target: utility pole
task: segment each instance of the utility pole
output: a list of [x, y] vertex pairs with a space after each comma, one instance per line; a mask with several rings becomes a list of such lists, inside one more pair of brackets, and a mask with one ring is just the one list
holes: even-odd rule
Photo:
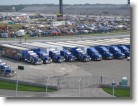
[[59, 0], [59, 14], [62, 14], [63, 16], [63, 0]]
[[130, 5], [130, 0], [127, 0], [128, 5]]
[[113, 79], [112, 84], [112, 93], [114, 98], [115, 94], [115, 89], [114, 88], [116, 84]]
[[17, 91], [18, 93], [18, 77], [16, 72], [16, 98], [18, 96]]
[[80, 77], [79, 82], [79, 98], [81, 96], [80, 91], [81, 93], [81, 81], [82, 79]]
[[46, 80], [46, 98], [48, 95], [48, 86], [49, 76]]

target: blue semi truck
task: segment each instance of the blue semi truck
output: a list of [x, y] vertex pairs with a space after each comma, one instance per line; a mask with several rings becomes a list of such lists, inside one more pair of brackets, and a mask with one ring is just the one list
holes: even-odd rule
[[104, 46], [95, 46], [95, 49], [99, 51], [99, 52], [102, 56], [103, 59], [108, 59], [106, 60], [113, 59], [113, 54], [111, 53], [110, 52], [108, 48]]
[[15, 43], [14, 44], [10, 44], [12, 45], [22, 47], [27, 48], [36, 53], [41, 60], [42, 58], [43, 63], [46, 64], [53, 62], [52, 61], [52, 60], [49, 56], [49, 55], [45, 49], [43, 48], [31, 45], [30, 44], [30, 43], [19, 44]]
[[1, 44], [0, 47], [1, 51], [1, 55], [7, 57], [13, 58], [21, 61], [25, 61], [29, 63], [31, 63], [37, 65], [42, 64], [43, 63], [41, 59], [39, 58], [37, 54], [30, 50], [26, 48], [15, 46], [7, 44]]
[[49, 55], [46, 51], [45, 49], [41, 48], [33, 48], [35, 49], [30, 49], [32, 50], [36, 53], [37, 53], [38, 56], [42, 59], [44, 64], [47, 64], [52, 62], [51, 56], [50, 58]]
[[55, 62], [61, 63], [65, 61], [65, 60], [64, 56], [61, 56], [60, 52], [61, 51], [54, 47], [50, 49], [49, 54], [49, 55], [53, 60]]
[[102, 55], [94, 48], [96, 47], [91, 47], [87, 48], [87, 53], [91, 58], [93, 60], [98, 61], [102, 60]]
[[130, 52], [128, 48], [124, 45], [116, 45], [125, 55], [126, 57], [130, 57]]
[[106, 46], [112, 54], [113, 54], [114, 58], [119, 59], [124, 59], [125, 58], [125, 54], [123, 53], [122, 52], [117, 46]]
[[91, 60], [91, 57], [87, 54], [85, 49], [87, 48], [81, 47], [72, 47], [68, 46], [70, 47], [64, 47], [65, 50], [69, 50], [72, 54], [73, 55], [76, 57], [76, 60], [83, 61], [83, 62], [87, 62]]
[[16, 74], [15, 70], [8, 66], [7, 65], [6, 63], [0, 62], [0, 76], [5, 77], [12, 77], [16, 75]]
[[65, 60], [69, 62], [74, 62], [76, 59], [77, 58], [73, 55], [72, 55], [70, 51], [66, 50], [61, 50], [60, 52], [61, 56], [64, 56]]

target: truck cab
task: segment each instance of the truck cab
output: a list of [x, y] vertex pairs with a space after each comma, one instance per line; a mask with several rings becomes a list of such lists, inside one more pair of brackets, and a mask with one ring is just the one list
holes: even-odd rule
[[0, 76], [7, 77], [11, 77], [15, 75], [16, 74], [15, 70], [14, 70], [8, 66], [7, 67], [6, 63], [0, 63]]
[[23, 54], [23, 59], [28, 62], [33, 64], [38, 65], [44, 63], [42, 61], [35, 52], [31, 51], [24, 51]]
[[96, 47], [89, 47], [88, 49], [87, 47], [87, 52], [89, 56], [90, 56], [92, 60], [98, 61], [102, 60], [102, 55], [94, 48]]
[[49, 52], [49, 56], [51, 57], [54, 62], [56, 62], [61, 63], [65, 61], [65, 59], [62, 55], [61, 57], [60, 51], [55, 49], [51, 49]]
[[129, 50], [130, 52], [130, 45], [125, 45]]
[[51, 56], [50, 58], [48, 53], [47, 55], [47, 53], [44, 49], [38, 48], [36, 49], [32, 49], [39, 57], [40, 58], [42, 59], [44, 64], [47, 64], [52, 62]]
[[61, 50], [63, 51], [60, 51], [61, 56], [64, 56], [65, 60], [70, 62], [74, 62], [76, 59], [77, 58], [73, 55], [72, 55], [70, 51], [66, 50]]
[[124, 45], [118, 45], [117, 47], [124, 53], [126, 57], [130, 57], [130, 52], [128, 48]]
[[81, 48], [76, 47], [78, 48], [73, 48], [71, 49], [71, 53], [79, 60], [85, 62], [87, 62], [91, 60], [91, 57]]
[[96, 46], [95, 48], [97, 49], [102, 56], [103, 59], [107, 59], [108, 60], [113, 59], [113, 54], [109, 52], [111, 51], [107, 50], [109, 49], [104, 46]]
[[122, 52], [117, 46], [110, 46], [106, 47], [108, 48], [110, 52], [114, 55], [114, 58], [119, 59], [124, 59], [125, 58], [125, 54], [123, 53]]

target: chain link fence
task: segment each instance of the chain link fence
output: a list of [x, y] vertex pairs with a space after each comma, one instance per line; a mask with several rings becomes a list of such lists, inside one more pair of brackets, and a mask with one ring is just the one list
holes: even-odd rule
[[[120, 84], [118, 83], [122, 80], [120, 79], [114, 79], [110, 77], [104, 76], [96, 76], [91, 75], [89, 76], [52, 76], [48, 76], [40, 78], [37, 78], [37, 76], [16, 76], [15, 78], [9, 79], [5, 79], [4, 77], [4, 80], [12, 81], [16, 83], [16, 87], [16, 91], [12, 91], [14, 92], [13, 95], [9, 95], [13, 97], [17, 96], [26, 97], [26, 96], [33, 97], [68, 97], [111, 97], [113, 96], [106, 93], [100, 88], [99, 89], [99, 84], [111, 84], [113, 80], [114, 80], [116, 84]], [[32, 92], [22, 91], [18, 91], [18, 86], [17, 84], [21, 84], [22, 83], [29, 85], [42, 86], [46, 88], [46, 92]], [[47, 88], [51, 86], [56, 88], [59, 90], [52, 92], [47, 92]], [[2, 77], [1, 79], [3, 79]]]

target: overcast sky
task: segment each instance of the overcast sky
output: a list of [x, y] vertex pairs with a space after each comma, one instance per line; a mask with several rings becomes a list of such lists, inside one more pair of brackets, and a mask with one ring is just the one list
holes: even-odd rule
[[[0, 5], [9, 5], [24, 4], [46, 4], [51, 3], [58, 4], [59, 2], [59, 0], [0, 0]], [[83, 4], [87, 3], [94, 4], [98, 3], [105, 4], [107, 3], [112, 4], [126, 4], [127, 2], [127, 0], [63, 0], [63, 3], [66, 4]]]

